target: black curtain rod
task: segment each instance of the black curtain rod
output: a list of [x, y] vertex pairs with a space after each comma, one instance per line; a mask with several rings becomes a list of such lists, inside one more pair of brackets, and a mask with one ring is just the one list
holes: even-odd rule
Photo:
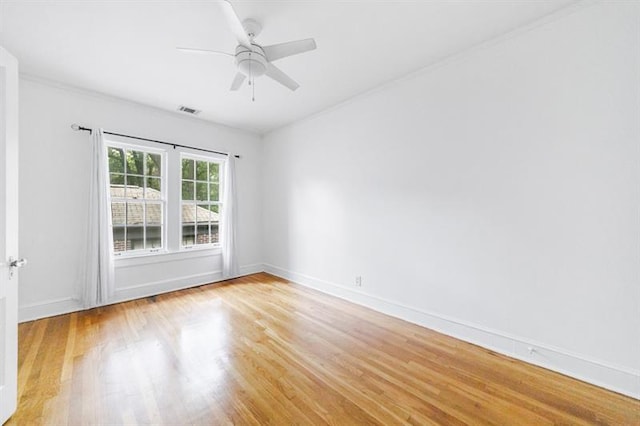
[[[190, 149], [205, 152], [218, 154], [225, 155], [229, 156], [229, 153], [195, 147], [184, 145], [163, 141], [145, 138], [129, 135], [111, 132], [107, 131], [103, 131], [104, 135], [105, 134], [117, 136], [134, 139], [146, 141], [161, 144], [171, 146], [175, 149], [177, 147]], [[93, 129], [80, 126], [76, 124], [72, 124], [71, 128], [76, 131], [88, 131], [91, 135]], [[235, 155], [234, 158], [240, 158], [240, 155]]]

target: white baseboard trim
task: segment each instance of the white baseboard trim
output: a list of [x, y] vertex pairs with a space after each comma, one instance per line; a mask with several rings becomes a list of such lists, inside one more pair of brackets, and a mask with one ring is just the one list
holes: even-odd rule
[[112, 303], [118, 303], [137, 299], [161, 294], [193, 287], [215, 282], [222, 281], [222, 273], [219, 271], [207, 273], [195, 274], [173, 279], [163, 280], [152, 282], [116, 289], [114, 298]]
[[613, 365], [562, 349], [470, 323], [368, 294], [362, 291], [294, 272], [269, 264], [264, 264], [264, 271], [293, 282], [349, 301], [406, 321], [420, 325], [439, 332], [483, 347], [510, 357], [529, 363], [635, 398], [640, 400], [640, 372], [623, 367]]
[[[217, 282], [224, 281], [221, 271], [213, 271], [215, 272], [204, 273], [185, 276], [175, 279], [164, 280], [137, 285], [119, 289], [116, 289], [115, 295], [113, 303], [117, 303], [151, 296]], [[239, 277], [263, 271], [263, 264], [253, 264], [240, 267], [240, 272]]]
[[255, 263], [257, 264], [253, 264], [242, 266], [240, 268], [240, 275], [238, 276], [244, 276], [262, 272], [264, 272], [264, 264], [260, 263]]
[[[151, 296], [197, 286], [223, 281], [221, 270], [208, 273], [198, 274], [172, 279], [153, 282], [117, 289], [112, 303], [117, 303]], [[78, 298], [69, 297], [19, 306], [18, 319], [20, 323], [39, 319], [84, 310]], [[253, 264], [240, 267], [240, 272], [239, 277], [256, 273], [263, 272], [263, 264]]]
[[71, 297], [47, 301], [19, 306], [18, 315], [18, 320], [20, 323], [53, 316], [64, 314], [81, 310], [82, 308], [80, 301]]

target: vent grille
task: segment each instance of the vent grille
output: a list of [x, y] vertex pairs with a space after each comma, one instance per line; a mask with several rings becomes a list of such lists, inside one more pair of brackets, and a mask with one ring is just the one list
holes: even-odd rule
[[194, 108], [189, 107], [182, 105], [181, 104], [178, 108], [178, 111], [194, 115], [198, 115], [201, 111]]

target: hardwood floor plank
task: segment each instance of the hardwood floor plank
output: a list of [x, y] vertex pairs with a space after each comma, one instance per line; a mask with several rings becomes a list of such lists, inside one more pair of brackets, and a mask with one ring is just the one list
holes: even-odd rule
[[495, 353], [485, 349], [282, 280], [267, 274], [257, 274], [218, 284], [209, 285], [27, 323], [19, 326], [19, 406], [8, 425], [162, 424], [166, 425], [285, 424], [381, 424], [457, 425], [472, 424], [503, 424], [640, 425], [640, 401], [632, 399]]

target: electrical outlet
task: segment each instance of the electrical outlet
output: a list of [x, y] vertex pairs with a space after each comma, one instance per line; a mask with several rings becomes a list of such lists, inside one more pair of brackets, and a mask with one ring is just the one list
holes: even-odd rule
[[362, 285], [362, 277], [360, 276], [356, 276], [355, 279], [355, 286], [361, 287]]

